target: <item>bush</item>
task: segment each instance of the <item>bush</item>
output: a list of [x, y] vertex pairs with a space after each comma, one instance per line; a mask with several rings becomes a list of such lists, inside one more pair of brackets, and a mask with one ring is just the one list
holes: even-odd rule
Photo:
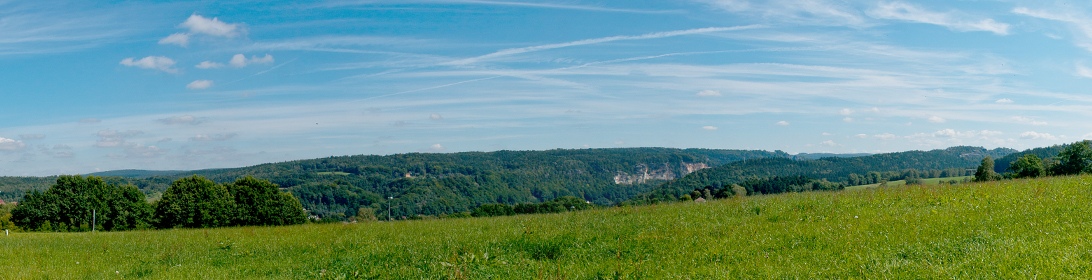
[[485, 204], [478, 207], [473, 210], [471, 215], [474, 217], [482, 217], [501, 216], [514, 215], [515, 213], [513, 207], [508, 205], [502, 204]]

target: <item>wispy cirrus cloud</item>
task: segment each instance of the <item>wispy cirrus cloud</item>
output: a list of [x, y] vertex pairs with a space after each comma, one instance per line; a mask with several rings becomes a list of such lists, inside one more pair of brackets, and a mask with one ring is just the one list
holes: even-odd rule
[[964, 16], [951, 12], [947, 13], [930, 11], [918, 6], [901, 2], [889, 2], [885, 3], [879, 3], [877, 7], [867, 11], [868, 15], [875, 18], [900, 20], [938, 25], [943, 26], [956, 31], [983, 31], [992, 32], [999, 35], [1009, 35], [1010, 24], [1001, 23], [989, 18], [977, 20], [971, 20], [963, 19]]
[[546, 2], [505, 1], [473, 0], [405, 0], [403, 1], [337, 1], [318, 4], [312, 7], [336, 8], [335, 7], [367, 5], [398, 4], [438, 4], [461, 5], [507, 6], [552, 9], [606, 12], [635, 13], [644, 13], [648, 14], [659, 13], [679, 13], [683, 11], [675, 10], [647, 10], [615, 8], [600, 6], [577, 5]]

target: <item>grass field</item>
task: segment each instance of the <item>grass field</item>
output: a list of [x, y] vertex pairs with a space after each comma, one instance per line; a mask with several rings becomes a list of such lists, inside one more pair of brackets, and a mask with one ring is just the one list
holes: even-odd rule
[[0, 279], [86, 278], [91, 279], [139, 278], [410, 279], [701, 279], [836, 278], [992, 279], [1003, 278], [1079, 279], [1092, 278], [1092, 176], [953, 185], [923, 185], [836, 192], [810, 192], [641, 207], [614, 208], [573, 213], [384, 223], [315, 225], [94, 233], [21, 233], [0, 237]]
[[[966, 179], [973, 179], [973, 176], [964, 176], [960, 177], [933, 178], [923, 179], [923, 184], [930, 185], [935, 185], [948, 182], [952, 180], [961, 182]], [[856, 186], [847, 187], [846, 190], [858, 190], [874, 188], [878, 187], [882, 184], [877, 183], [877, 184], [860, 185]], [[902, 186], [906, 184], [906, 180], [899, 180], [897, 181], [891, 181], [886, 183], [886, 186], [891, 187], [898, 186]]]

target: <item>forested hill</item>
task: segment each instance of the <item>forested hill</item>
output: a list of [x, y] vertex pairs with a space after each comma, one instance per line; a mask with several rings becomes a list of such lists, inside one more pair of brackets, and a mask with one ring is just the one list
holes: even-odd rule
[[[232, 182], [245, 176], [268, 180], [295, 194], [306, 208], [321, 216], [342, 214], [355, 215], [358, 207], [387, 208], [387, 197], [394, 197], [391, 205], [395, 216], [421, 214], [430, 215], [466, 211], [481, 204], [498, 203], [543, 202], [559, 196], [576, 196], [600, 204], [611, 204], [648, 191], [665, 181], [678, 178], [695, 170], [747, 159], [791, 156], [780, 151], [649, 148], [618, 148], [614, 149], [594, 149], [531, 151], [468, 152], [444, 154], [417, 153], [382, 156], [346, 156], [272, 163], [240, 168], [189, 171], [165, 175], [132, 170], [112, 173], [134, 178], [106, 177], [105, 181], [117, 184], [134, 184], [154, 198], [178, 178], [194, 175], [200, 175], [220, 183]], [[44, 190], [50, 184], [44, 184], [37, 189]]]
[[1007, 155], [999, 158], [995, 157], [994, 159], [995, 163], [994, 168], [995, 172], [1000, 173], [1006, 173], [1011, 164], [1019, 158], [1028, 154], [1034, 154], [1041, 159], [1048, 159], [1056, 156], [1067, 147], [1070, 145], [1068, 144], [1064, 144], [1062, 145], [1057, 145], [1046, 147], [1035, 148]]
[[677, 197], [692, 190], [708, 187], [718, 188], [756, 178], [766, 178], [776, 176], [793, 176], [802, 175], [817, 179], [825, 179], [830, 181], [848, 183], [850, 174], [864, 175], [873, 172], [900, 171], [911, 169], [923, 171], [959, 168], [964, 169], [977, 167], [985, 156], [1000, 158], [1017, 151], [1006, 147], [989, 150], [979, 147], [959, 146], [941, 150], [899, 152], [846, 158], [842, 157], [829, 157], [812, 160], [794, 160], [783, 158], [771, 158], [753, 159], [730, 163], [718, 167], [701, 170], [687, 175], [682, 178], [665, 183], [647, 195], [658, 197], [668, 195]]

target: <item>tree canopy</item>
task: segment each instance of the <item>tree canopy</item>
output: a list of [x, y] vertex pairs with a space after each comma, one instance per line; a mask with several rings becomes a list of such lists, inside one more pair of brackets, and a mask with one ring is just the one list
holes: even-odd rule
[[78, 176], [58, 176], [54, 185], [44, 192], [33, 191], [25, 195], [22, 202], [12, 211], [12, 219], [15, 225], [27, 229], [50, 231], [89, 231], [93, 221], [104, 230], [123, 230], [150, 227], [152, 208], [145, 200], [144, 193], [131, 186], [118, 186], [104, 183], [100, 177], [92, 176], [85, 177]]

